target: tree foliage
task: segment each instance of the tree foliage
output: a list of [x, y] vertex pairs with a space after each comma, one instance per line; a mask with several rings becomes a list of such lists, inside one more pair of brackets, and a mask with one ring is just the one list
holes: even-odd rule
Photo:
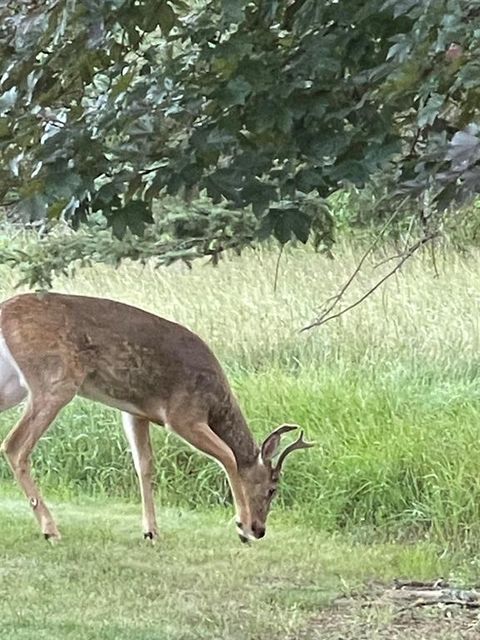
[[[203, 193], [237, 220], [227, 243], [210, 244], [225, 230], [225, 218], [192, 215], [189, 222], [168, 228], [179, 248], [186, 243], [198, 253], [219, 253], [226, 245], [239, 247], [272, 236], [283, 244], [294, 238], [304, 243], [312, 237], [317, 245], [332, 243], [333, 221], [323, 200], [348, 184], [363, 188], [374, 175], [385, 174], [392, 194], [400, 193], [418, 197], [427, 190], [436, 213], [480, 190], [480, 140], [478, 135], [480, 0], [322, 0], [209, 0], [193, 5], [182, 0], [33, 0], [0, 3], [0, 201], [14, 206], [14, 214], [23, 220], [47, 222], [50, 227], [61, 219], [76, 229], [100, 213], [118, 239], [129, 233], [140, 237], [153, 221], [153, 204], [166, 194], [192, 199], [192, 194]], [[237, 211], [253, 212], [246, 215], [242, 226]]]

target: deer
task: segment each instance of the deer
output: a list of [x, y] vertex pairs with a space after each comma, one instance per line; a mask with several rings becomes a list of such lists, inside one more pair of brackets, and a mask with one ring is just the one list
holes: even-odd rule
[[313, 444], [305, 441], [303, 431], [295, 441], [279, 452], [282, 436], [299, 427], [294, 424], [283, 424], [270, 433], [260, 445], [256, 443], [219, 361], [204, 341], [186, 327], [130, 305], [109, 299], [49, 292], [19, 294], [0, 303], [0, 412], [26, 401], [23, 414], [1, 445], [16, 480], [23, 490], [45, 538], [53, 542], [61, 538], [57, 525], [32, 477], [30, 457], [38, 441], [62, 409], [77, 395], [119, 410], [140, 488], [144, 538], [154, 541], [158, 534], [153, 489], [154, 459], [150, 435], [150, 425], [163, 426], [200, 452], [217, 461], [226, 473], [234, 503], [236, 529], [241, 542], [247, 542], [265, 537], [267, 516], [278, 486], [284, 460], [292, 451], [310, 448]]

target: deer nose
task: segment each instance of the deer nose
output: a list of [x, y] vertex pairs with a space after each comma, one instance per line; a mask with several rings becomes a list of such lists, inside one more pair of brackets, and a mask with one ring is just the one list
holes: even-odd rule
[[265, 526], [257, 524], [255, 521], [252, 525], [252, 532], [255, 537], [255, 538], [259, 539], [264, 537], [266, 532]]

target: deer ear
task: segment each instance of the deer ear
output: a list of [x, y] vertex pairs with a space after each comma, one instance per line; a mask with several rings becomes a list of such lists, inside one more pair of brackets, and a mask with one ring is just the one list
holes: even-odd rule
[[261, 447], [261, 461], [266, 462], [271, 461], [276, 454], [283, 434], [298, 428], [298, 425], [284, 424], [273, 431], [264, 441]]
[[266, 439], [263, 443], [261, 449], [261, 458], [263, 462], [269, 461], [274, 457], [277, 452], [280, 442], [280, 435], [274, 433], [269, 436]]

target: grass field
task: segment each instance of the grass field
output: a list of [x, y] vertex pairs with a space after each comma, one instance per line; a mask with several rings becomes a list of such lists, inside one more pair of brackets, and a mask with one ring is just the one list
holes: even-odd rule
[[[479, 289], [480, 264], [478, 252], [462, 257], [449, 252], [437, 257], [439, 274], [436, 278], [427, 255], [415, 261], [360, 308], [323, 328], [301, 334], [297, 331], [315, 316], [317, 306], [337, 291], [352, 270], [360, 253], [343, 246], [336, 261], [306, 250], [287, 252], [281, 261], [277, 291], [273, 288], [277, 255], [269, 252], [250, 252], [214, 268], [197, 263], [191, 271], [178, 266], [162, 271], [136, 265], [81, 271], [74, 280], [57, 282], [56, 290], [106, 296], [133, 303], [189, 326], [207, 340], [224, 364], [254, 432], [261, 437], [282, 421], [300, 423], [318, 447], [295, 455], [289, 460], [266, 540], [250, 549], [238, 547], [230, 521], [232, 515], [226, 483], [217, 466], [158, 429], [155, 434], [157, 458], [157, 496], [164, 539], [155, 549], [145, 549], [139, 538], [139, 509], [136, 480], [115, 412], [81, 400], [70, 404], [40, 444], [34, 458], [35, 471], [50, 500], [63, 501], [58, 510], [66, 540], [57, 549], [46, 549], [2, 459], [0, 469], [4, 498], [0, 498], [0, 618], [3, 622], [0, 638], [217, 638], [337, 638], [350, 636], [333, 625], [332, 635], [322, 634], [312, 621], [331, 596], [372, 580], [384, 581], [400, 575], [418, 578], [451, 574], [476, 582], [480, 571], [476, 558], [480, 540], [480, 480]], [[365, 270], [351, 295], [355, 296], [382, 273], [382, 268]], [[0, 415], [0, 436], [6, 433], [19, 412], [15, 410]], [[2, 298], [12, 294], [15, 275], [2, 271]], [[18, 609], [18, 583], [29, 596], [28, 608]], [[366, 638], [383, 637], [374, 624]], [[465, 637], [437, 632], [431, 639]]]
[[[319, 616], [335, 595], [365, 588], [370, 580], [390, 582], [396, 576], [436, 577], [456, 571], [457, 579], [462, 580], [462, 562], [455, 556], [441, 557], [433, 546], [425, 543], [407, 547], [392, 544], [364, 545], [339, 537], [326, 537], [304, 525], [292, 523], [286, 514], [275, 514], [272, 533], [268, 540], [249, 547], [240, 544], [231, 533], [224, 511], [197, 512], [174, 509], [162, 510], [162, 539], [152, 548], [138, 536], [138, 509], [134, 506], [112, 502], [82, 500], [67, 504], [54, 504], [55, 513], [61, 518], [64, 541], [53, 548], [40, 538], [26, 519], [24, 504], [16, 499], [4, 497], [0, 502], [0, 640], [197, 640], [201, 639], [260, 640], [286, 639], [337, 640], [341, 637], [358, 638], [361, 625], [370, 630], [373, 638], [384, 638], [386, 632], [391, 633], [392, 620], [388, 612], [368, 613], [368, 621], [359, 607], [353, 619], [344, 622], [354, 635], [341, 636], [342, 624], [337, 621], [327, 628]], [[452, 638], [448, 624], [433, 640]], [[419, 637], [402, 634], [401, 638]]]

